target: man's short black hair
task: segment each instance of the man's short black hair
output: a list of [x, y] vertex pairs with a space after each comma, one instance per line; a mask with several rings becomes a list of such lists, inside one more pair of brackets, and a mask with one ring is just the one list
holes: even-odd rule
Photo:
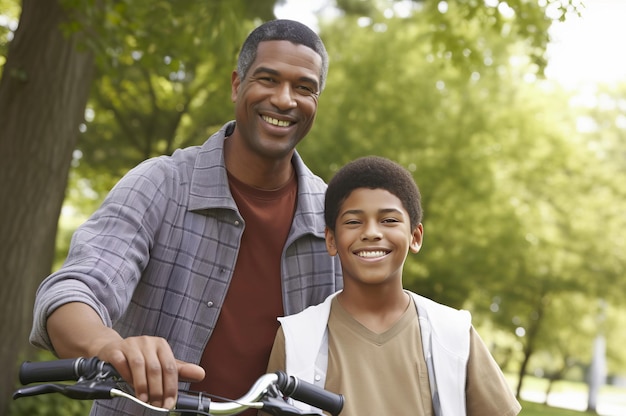
[[239, 55], [237, 67], [237, 72], [240, 78], [244, 79], [250, 67], [256, 58], [259, 43], [265, 41], [284, 40], [289, 41], [297, 45], [303, 45], [315, 51], [322, 58], [322, 67], [320, 73], [320, 93], [324, 88], [327, 77], [329, 62], [328, 54], [320, 37], [311, 29], [307, 26], [299, 22], [286, 19], [276, 19], [264, 23], [253, 30], [244, 42]]
[[412, 231], [422, 220], [421, 195], [412, 175], [409, 171], [397, 163], [385, 158], [377, 156], [366, 156], [345, 164], [333, 177], [328, 184], [325, 200], [325, 223], [330, 230], [334, 231], [341, 204], [348, 198], [352, 191], [359, 188], [380, 189], [386, 190], [399, 198], [409, 215]]

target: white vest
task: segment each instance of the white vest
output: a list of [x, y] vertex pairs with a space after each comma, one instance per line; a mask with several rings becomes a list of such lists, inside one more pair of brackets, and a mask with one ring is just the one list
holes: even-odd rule
[[[419, 318], [423, 349], [428, 371], [434, 411], [436, 416], [466, 416], [465, 390], [467, 361], [469, 356], [471, 316], [468, 311], [454, 309], [411, 292], [414, 298]], [[303, 380], [324, 387], [328, 360], [327, 323], [329, 318], [331, 301], [337, 292], [318, 305], [312, 306], [295, 315], [279, 318], [285, 336], [286, 372]], [[302, 410], [309, 412], [312, 408], [303, 403], [294, 403]]]

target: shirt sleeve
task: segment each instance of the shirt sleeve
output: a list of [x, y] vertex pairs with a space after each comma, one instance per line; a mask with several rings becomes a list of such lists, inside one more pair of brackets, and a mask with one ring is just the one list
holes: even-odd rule
[[267, 373], [272, 373], [278, 371], [285, 371], [286, 364], [285, 339], [283, 331], [282, 326], [278, 328], [268, 363]]
[[466, 394], [467, 416], [481, 416], [485, 415], [498, 416], [516, 416], [521, 410], [521, 406], [515, 397], [509, 385], [497, 363], [473, 326], [470, 331], [470, 354], [467, 367], [467, 377]]
[[172, 188], [173, 179], [160, 159], [153, 159], [139, 165], [122, 178], [110, 192], [100, 208], [83, 224], [73, 234], [69, 252], [63, 267], [46, 278], [39, 287], [35, 301], [34, 322], [30, 339], [34, 345], [53, 350], [46, 328], [47, 317], [56, 309], [69, 302], [79, 302], [87, 304], [97, 312], [105, 325], [110, 326], [124, 313], [143, 270], [147, 265], [154, 236], [159, 228], [170, 198], [164, 190]]
[[[278, 371], [285, 371], [285, 361], [286, 357], [285, 348], [285, 339], [283, 331], [282, 326], [278, 328], [273, 346], [268, 363], [267, 369], [267, 373], [272, 373]], [[259, 416], [269, 416], [269, 414], [261, 410], [256, 414]]]

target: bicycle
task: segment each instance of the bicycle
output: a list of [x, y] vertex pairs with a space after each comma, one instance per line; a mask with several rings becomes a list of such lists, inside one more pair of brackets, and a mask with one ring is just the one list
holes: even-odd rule
[[[261, 410], [274, 416], [301, 415], [321, 415], [322, 410], [336, 416], [340, 414], [344, 403], [343, 395], [333, 393], [280, 371], [261, 375], [247, 393], [235, 400], [213, 402], [214, 397], [206, 393], [179, 391], [175, 409], [167, 409], [154, 406], [137, 399], [134, 395], [131, 387], [126, 384], [112, 365], [93, 356], [92, 358], [63, 359], [50, 361], [36, 362], [25, 361], [20, 365], [19, 378], [23, 387], [14, 392], [13, 399], [52, 393], [58, 393], [75, 400], [111, 399], [121, 397], [134, 402], [148, 409], [165, 414], [174, 413], [203, 415], [207, 416], [220, 415], [235, 415], [251, 408]], [[287, 397], [313, 406], [320, 413], [305, 413], [286, 400]], [[75, 380], [75, 384], [50, 383]]]

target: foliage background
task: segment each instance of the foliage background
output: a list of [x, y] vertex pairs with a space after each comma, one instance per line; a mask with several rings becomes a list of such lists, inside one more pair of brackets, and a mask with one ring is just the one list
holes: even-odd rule
[[[540, 374], [549, 379], [586, 380], [594, 336], [606, 336], [609, 375], [626, 374], [624, 323], [625, 266], [625, 137], [626, 85], [600, 85], [595, 92], [599, 106], [575, 106], [574, 94], [543, 78], [549, 24], [546, 9], [575, 8], [572, 3], [508, 1], [506, 8], [498, 2], [449, 1], [444, 11], [440, 3], [414, 1], [411, 14], [400, 14], [393, 1], [343, 1], [338, 1], [339, 17], [320, 21], [320, 33], [331, 55], [331, 68], [315, 126], [298, 150], [314, 172], [326, 180], [344, 163], [361, 155], [376, 154], [395, 159], [413, 172], [424, 198], [425, 245], [419, 255], [408, 258], [405, 287], [441, 302], [471, 310], [477, 326], [503, 368], [517, 375], [518, 395], [527, 374]], [[109, 189], [129, 168], [149, 157], [170, 153], [177, 147], [200, 144], [232, 116], [229, 81], [240, 42], [251, 28], [273, 16], [274, 1], [116, 1], [63, 0], [67, 17], [59, 28], [76, 43], [76, 49], [93, 55], [93, 81], [88, 84], [88, 101], [69, 156], [72, 168], [53, 179], [61, 184], [63, 207], [60, 232], [55, 232], [56, 264], [47, 263], [27, 241], [18, 256], [11, 249], [15, 241], [4, 241], [4, 255], [27, 262], [40, 257], [39, 272], [21, 273], [25, 268], [5, 269], [2, 277], [9, 285], [31, 280], [35, 285], [16, 286], [25, 296], [12, 296], [5, 302], [32, 302], [34, 288], [50, 269], [60, 267], [72, 230], [96, 208]], [[28, 136], [0, 121], [0, 150], [19, 163], [21, 157], [11, 146], [30, 140], [37, 145], [68, 139], [67, 134]], [[0, 170], [3, 180], [18, 186], [13, 195], [3, 197], [5, 211], [0, 220], [16, 226], [7, 201], [19, 201], [20, 191], [34, 185], [26, 179]], [[9, 44], [15, 25], [0, 25], [0, 66], [10, 68]], [[1, 14], [16, 23], [29, 2], [0, 0]], [[53, 398], [45, 398], [35, 409], [13, 408], [13, 414], [36, 413], [55, 407]], [[2, 357], [32, 357], [33, 351], [25, 346], [26, 334], [22, 331], [21, 344]], [[28, 108], [36, 123], [45, 124], [46, 103], [43, 99], [40, 106]], [[61, 205], [55, 211], [40, 220], [56, 224]], [[5, 84], [16, 77], [13, 70], [1, 73]], [[12, 102], [0, 88], [0, 101]], [[579, 130], [581, 119], [593, 128]], [[29, 316], [17, 323], [29, 328]], [[80, 412], [64, 405], [69, 415]]]

